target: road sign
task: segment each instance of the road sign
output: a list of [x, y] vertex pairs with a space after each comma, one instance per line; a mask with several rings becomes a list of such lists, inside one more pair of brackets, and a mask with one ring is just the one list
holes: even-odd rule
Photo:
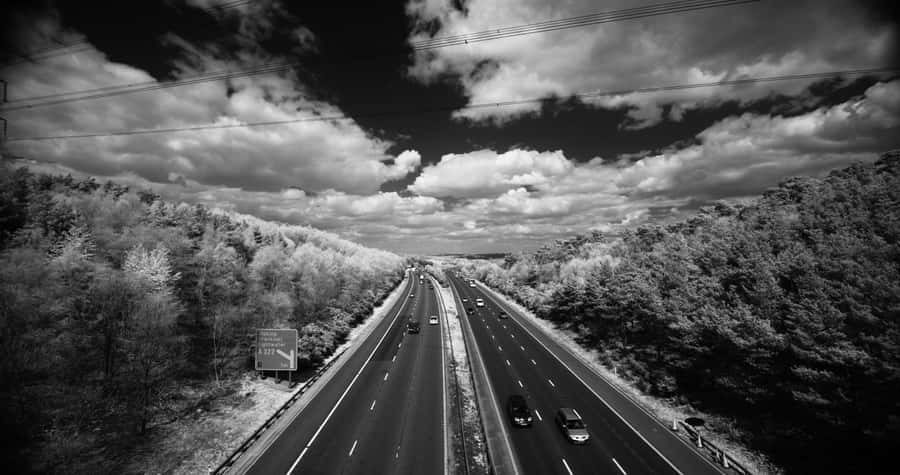
[[257, 333], [256, 358], [255, 366], [257, 370], [284, 370], [297, 371], [297, 346], [298, 338], [296, 329], [259, 329]]

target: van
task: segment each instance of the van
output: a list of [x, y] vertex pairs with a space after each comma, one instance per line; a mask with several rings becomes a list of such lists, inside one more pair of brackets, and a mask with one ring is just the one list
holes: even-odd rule
[[567, 439], [571, 442], [577, 444], [586, 444], [590, 436], [586, 425], [576, 410], [571, 408], [560, 408], [556, 414], [556, 423]]

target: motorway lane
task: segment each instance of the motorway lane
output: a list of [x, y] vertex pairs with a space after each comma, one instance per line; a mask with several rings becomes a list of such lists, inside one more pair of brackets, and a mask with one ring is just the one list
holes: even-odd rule
[[[514, 449], [525, 473], [544, 474], [644, 473], [677, 473], [674, 469], [644, 442], [614, 414], [584, 385], [517, 324], [511, 319], [500, 320], [496, 316], [499, 310], [479, 289], [469, 287], [467, 283], [454, 277], [453, 284], [461, 296], [470, 299], [463, 307], [473, 307], [476, 311], [467, 317], [473, 331], [501, 407], [505, 409], [506, 399], [513, 394], [524, 394], [534, 414], [534, 422], [531, 428], [512, 427], [504, 413], [504, 418], [510, 429]], [[565, 439], [553, 420], [558, 407], [571, 407], [577, 410], [588, 426], [592, 438], [586, 446], [575, 446]], [[485, 299], [485, 307], [476, 307], [474, 303], [478, 297]]]
[[[376, 473], [441, 473], [444, 467], [443, 438], [443, 390], [440, 325], [430, 326], [426, 323], [429, 314], [438, 314], [434, 291], [413, 277], [411, 287], [404, 292], [404, 298], [412, 289], [417, 297], [404, 299], [395, 321], [400, 302], [363, 344], [360, 349], [298, 416], [251, 468], [250, 473], [271, 474], [293, 473], [301, 474]], [[406, 320], [412, 314], [422, 322], [421, 334], [406, 334]], [[359, 368], [371, 356], [367, 365]]]

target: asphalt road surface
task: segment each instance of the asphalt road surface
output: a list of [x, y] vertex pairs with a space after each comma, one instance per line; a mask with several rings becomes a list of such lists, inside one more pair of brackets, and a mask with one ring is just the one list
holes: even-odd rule
[[[444, 395], [441, 325], [428, 325], [428, 316], [439, 315], [434, 289], [429, 289], [427, 282], [420, 284], [417, 275], [404, 292], [404, 302], [399, 302], [322, 390], [258, 459], [248, 473], [259, 474], [441, 474], [444, 470]], [[410, 314], [421, 322], [420, 334], [407, 334], [406, 323]], [[408, 298], [411, 290], [416, 297]]]
[[[525, 474], [671, 474], [681, 472], [687, 474], [716, 474], [720, 472], [677, 440], [667, 449], [689, 452], [678, 460], [688, 459], [688, 466], [679, 466], [677, 470], [613, 412], [583, 383], [517, 323], [516, 318], [498, 319], [500, 308], [478, 289], [470, 287], [467, 281], [457, 278], [450, 279], [461, 298], [468, 298], [462, 308], [471, 307], [474, 311], [465, 313], [479, 348], [510, 434], [514, 451]], [[561, 407], [574, 408], [586, 423], [591, 437], [587, 445], [575, 445], [566, 440], [554, 421], [555, 413]], [[514, 427], [505, 413], [508, 396], [514, 394], [524, 395], [533, 413], [533, 425], [529, 427]], [[476, 307], [476, 298], [484, 299], [485, 307]], [[630, 421], [639, 430], [643, 429], [634, 421]], [[657, 425], [646, 430], [661, 430]]]

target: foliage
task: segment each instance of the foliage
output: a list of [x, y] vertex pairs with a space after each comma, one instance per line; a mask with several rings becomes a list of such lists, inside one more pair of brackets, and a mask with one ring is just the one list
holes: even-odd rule
[[583, 344], [600, 350], [606, 359], [635, 378], [646, 390], [663, 397], [680, 397], [702, 409], [738, 419], [753, 445], [796, 473], [875, 473], [891, 464], [891, 448], [900, 435], [900, 153], [892, 152], [871, 165], [858, 164], [821, 178], [791, 178], [752, 203], [741, 205], [722, 203], [701, 210], [690, 219], [667, 226], [644, 226], [611, 240], [597, 234], [551, 243], [536, 252], [510, 256], [501, 262], [467, 262], [461, 270], [514, 297], [540, 316], [577, 331]]
[[[78, 465], [75, 459], [97, 453], [96, 448], [139, 444], [143, 434], [181, 414], [171, 412], [174, 387], [197, 380], [233, 380], [252, 369], [252, 337], [256, 328], [300, 328], [300, 347], [307, 351], [300, 363], [313, 364], [328, 356], [356, 323], [360, 322], [403, 277], [404, 259], [388, 252], [367, 248], [311, 228], [280, 224], [197, 205], [168, 203], [151, 191], [133, 191], [113, 183], [31, 173], [26, 168], [0, 170], [0, 407], [0, 422], [4, 427], [2, 443], [13, 472], [46, 471]], [[115, 459], [104, 465], [115, 473]]]

